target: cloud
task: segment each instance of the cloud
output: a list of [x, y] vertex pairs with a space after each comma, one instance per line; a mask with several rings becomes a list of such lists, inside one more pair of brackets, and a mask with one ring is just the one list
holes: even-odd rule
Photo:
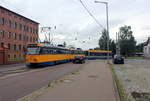
[[[57, 28], [52, 30], [53, 35], [55, 44], [56, 43], [62, 43], [66, 40], [67, 44], [72, 44], [77, 47], [81, 47], [85, 49], [97, 47], [98, 45], [98, 39], [99, 39], [102, 28], [95, 23], [95, 22], [89, 15], [82, 6], [78, 0], [25, 0], [27, 1], [21, 0], [10, 0], [12, 1], [6, 0], [1, 0], [0, 3], [3, 6], [38, 22], [43, 26], [48, 26], [52, 27], [57, 26]], [[146, 40], [145, 36], [146, 37], [149, 36], [150, 30], [150, 25], [148, 22], [150, 15], [148, 12], [150, 11], [150, 6], [149, 8], [150, 1], [146, 0], [105, 0], [109, 2], [109, 17], [110, 37], [114, 39], [115, 39], [115, 33], [120, 29], [118, 28], [124, 25], [129, 25], [131, 26], [134, 33], [134, 35], [138, 42], [143, 42], [140, 40]], [[103, 26], [106, 27], [106, 18], [105, 5], [97, 3], [94, 3], [94, 0], [82, 0], [83, 2], [92, 13]], [[40, 34], [40, 37], [43, 41], [45, 36], [42, 34]], [[79, 40], [74, 40], [77, 38]]]

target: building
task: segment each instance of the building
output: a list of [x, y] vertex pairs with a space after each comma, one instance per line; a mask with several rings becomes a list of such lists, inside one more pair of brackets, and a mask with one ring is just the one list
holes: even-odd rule
[[22, 62], [24, 59], [26, 49], [27, 45], [27, 44], [32, 43], [37, 43], [38, 39], [38, 29], [39, 23], [36, 22], [32, 20], [14, 12], [8, 9], [1, 6], [0, 7], [0, 64], [8, 64]]
[[150, 58], [150, 37], [149, 37], [145, 45], [143, 50], [144, 54], [145, 59], [146, 58]]

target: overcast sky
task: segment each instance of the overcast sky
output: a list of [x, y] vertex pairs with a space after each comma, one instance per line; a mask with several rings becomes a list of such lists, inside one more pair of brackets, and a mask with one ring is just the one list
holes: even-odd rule
[[[5, 7], [27, 17], [40, 23], [40, 26], [48, 26], [52, 27], [52, 31], [51, 32], [54, 39], [53, 42], [58, 44], [63, 42], [66, 41], [67, 45], [75, 45], [76, 47], [80, 47], [86, 49], [93, 48], [98, 46], [98, 40], [100, 37], [100, 33], [98, 32], [101, 32], [102, 28], [96, 24], [94, 20], [89, 15], [82, 6], [79, 0], [0, 0], [0, 5]], [[146, 41], [147, 37], [150, 36], [150, 12], [149, 14], [150, 8], [150, 1], [148, 0], [104, 0], [109, 2], [109, 18], [110, 34], [110, 38], [115, 39], [115, 34], [121, 26], [125, 25], [129, 25], [132, 27], [133, 33], [134, 36], [138, 43]], [[105, 5], [96, 3], [94, 3], [94, 0], [82, 0], [83, 2], [91, 12], [104, 27], [106, 27]], [[40, 33], [40, 38], [43, 39], [45, 35], [41, 34]], [[55, 26], [58, 28], [54, 29], [54, 27]]]

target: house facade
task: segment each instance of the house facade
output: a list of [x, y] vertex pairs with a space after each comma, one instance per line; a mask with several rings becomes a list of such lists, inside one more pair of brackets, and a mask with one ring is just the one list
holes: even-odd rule
[[39, 23], [36, 22], [19, 14], [12, 11], [8, 9], [1, 6], [0, 7], [0, 64], [8, 64], [22, 62], [24, 61], [25, 53], [27, 45], [31, 43], [37, 43], [38, 41], [38, 31]]
[[150, 36], [147, 41], [145, 46], [144, 47], [143, 51], [144, 55], [144, 58], [150, 58]]

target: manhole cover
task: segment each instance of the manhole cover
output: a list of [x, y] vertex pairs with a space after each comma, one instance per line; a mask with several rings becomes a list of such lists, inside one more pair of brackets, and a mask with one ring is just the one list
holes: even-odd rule
[[90, 75], [87, 77], [92, 78], [98, 78], [98, 76], [96, 75]]

